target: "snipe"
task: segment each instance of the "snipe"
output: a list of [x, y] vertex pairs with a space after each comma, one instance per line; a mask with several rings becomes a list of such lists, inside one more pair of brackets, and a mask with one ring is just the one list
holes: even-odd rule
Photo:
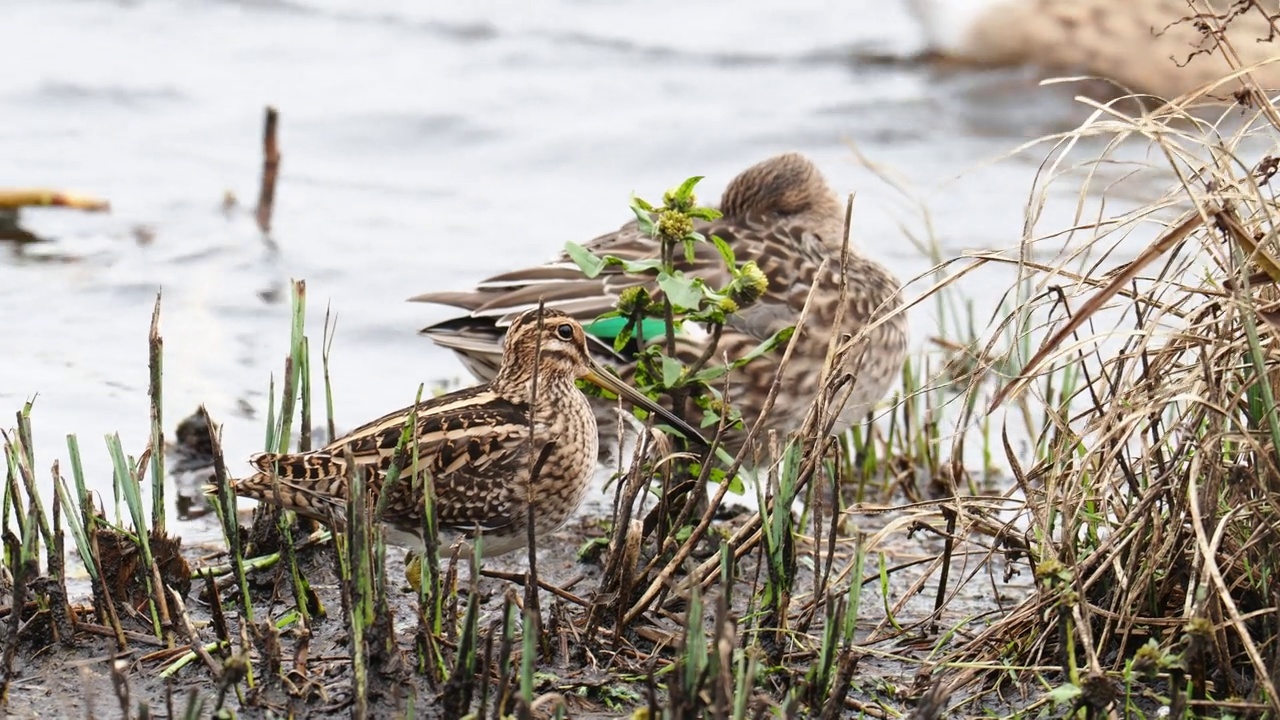
[[[690, 438], [701, 440], [696, 430], [599, 367], [589, 355], [582, 326], [562, 311], [532, 309], [519, 314], [510, 327], [499, 367], [490, 383], [434, 398], [381, 417], [315, 451], [288, 454], [262, 453], [250, 459], [259, 472], [231, 483], [235, 494], [274, 503], [319, 520], [342, 522], [348, 488], [348, 448], [355, 462], [369, 471], [371, 491], [379, 493], [407, 418], [416, 409], [416, 438], [420, 475], [411, 478], [408, 470], [395, 485], [382, 518], [392, 542], [423, 551], [423, 482], [432, 481], [439, 530], [467, 538], [481, 532], [483, 556], [499, 555], [527, 545], [527, 520], [532, 503], [535, 534], [540, 537], [560, 527], [581, 504], [597, 460], [597, 426], [589, 403], [574, 381], [583, 377], [656, 414]], [[549, 446], [538, 476], [531, 482], [533, 465]]]

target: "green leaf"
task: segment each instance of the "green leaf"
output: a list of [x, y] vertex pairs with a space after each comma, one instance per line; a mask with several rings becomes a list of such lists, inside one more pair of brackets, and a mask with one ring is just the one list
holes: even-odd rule
[[661, 359], [661, 366], [663, 385], [668, 388], [674, 388], [684, 370], [683, 365], [677, 360], [669, 356], [664, 355]]
[[694, 375], [693, 379], [698, 382], [710, 384], [712, 382], [724, 376], [729, 369], [723, 365], [713, 365], [704, 368]]
[[737, 267], [735, 255], [733, 249], [724, 239], [717, 235], [711, 235], [711, 241], [719, 252], [726, 265], [732, 272], [736, 271]]
[[645, 206], [650, 207], [649, 211], [634, 203], [631, 208], [636, 217], [640, 230], [646, 234], [652, 236], [655, 230], [654, 222], [650, 214], [652, 208], [642, 200], [636, 199]]
[[749, 362], [769, 352], [786, 343], [794, 332], [794, 327], [786, 327], [776, 333], [758, 345], [742, 357], [734, 360], [731, 364], [732, 369], [740, 368]]
[[1047, 695], [1057, 704], [1064, 704], [1071, 703], [1082, 694], [1081, 689], [1075, 685], [1068, 683], [1051, 690]]
[[721, 218], [723, 214], [714, 208], [706, 207], [697, 207], [687, 211], [687, 214], [691, 217], [704, 220], [711, 221]]
[[[721, 447], [717, 449], [717, 458], [721, 460], [721, 462], [727, 466], [732, 465], [734, 458], [725, 448]], [[735, 487], [732, 483], [730, 486], [731, 490]], [[741, 483], [739, 480], [738, 486], [740, 489]], [[741, 490], [736, 491], [741, 495]]]
[[579, 267], [588, 278], [595, 278], [606, 266], [606, 261], [598, 257], [581, 245], [570, 241], [565, 244], [565, 250], [568, 255]]
[[652, 205], [642, 198], [633, 194], [632, 197], [632, 208], [641, 210], [645, 212], [653, 212], [654, 208]]
[[622, 328], [618, 330], [613, 340], [613, 348], [615, 352], [622, 352], [632, 337], [634, 322], [628, 321]]
[[636, 261], [623, 260], [623, 259], [610, 256], [610, 261], [614, 261], [623, 267], [626, 272], [636, 274], [641, 274], [653, 270], [660, 270], [662, 266], [662, 260], [659, 258]]
[[696, 309], [700, 304], [703, 297], [702, 283], [701, 279], [688, 277], [678, 271], [670, 274], [666, 273], [660, 274], [657, 279], [658, 285], [674, 306], [683, 309]]
[[674, 195], [679, 201], [687, 201], [692, 195], [694, 188], [705, 176], [695, 176], [687, 179], [683, 182], [675, 192]]
[[686, 237], [683, 242], [684, 248], [684, 254], [686, 262], [692, 264], [695, 258], [695, 240], [691, 237]]

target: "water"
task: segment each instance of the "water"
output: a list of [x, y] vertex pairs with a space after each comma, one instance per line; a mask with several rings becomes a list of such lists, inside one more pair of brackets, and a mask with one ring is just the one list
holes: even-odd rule
[[[0, 75], [0, 186], [50, 186], [107, 196], [114, 208], [109, 216], [36, 209], [23, 214], [23, 225], [53, 241], [24, 248], [4, 247], [0, 266], [0, 427], [31, 397], [39, 474], [65, 455], [65, 434], [79, 435], [91, 484], [109, 501], [111, 484], [102, 435], [119, 431], [129, 452], [141, 453], [147, 438], [147, 330], [156, 293], [163, 291], [166, 432], [202, 402], [222, 423], [232, 473], [247, 469], [238, 459], [261, 447], [269, 377], [280, 374], [289, 338], [289, 278], [308, 280], [308, 331], [317, 347], [326, 305], [338, 315], [331, 362], [338, 424], [347, 427], [410, 402], [419, 383], [463, 378], [460, 364], [414, 332], [450, 311], [404, 301], [428, 289], [459, 288], [502, 269], [548, 259], [568, 240], [582, 241], [624, 222], [631, 191], [652, 198], [690, 174], [707, 175], [701, 196], [715, 198], [734, 173], [773, 153], [796, 148], [817, 160], [840, 191], [858, 191], [854, 240], [908, 279], [932, 265], [906, 238], [925, 229], [919, 209], [855, 159], [851, 146], [904, 179], [926, 201], [945, 254], [1014, 246], [1022, 233], [1022, 212], [1043, 150], [984, 166], [1028, 138], [1070, 127], [1085, 115], [1066, 89], [1038, 88], [1023, 72], [943, 73], [904, 59], [921, 49], [917, 28], [898, 3], [869, 0], [698, 3], [558, 0], [438, 4], [367, 0], [100, 2], [40, 0], [5, 4], [4, 35], [11, 70]], [[272, 231], [280, 252], [265, 246], [248, 212], [225, 216], [220, 207], [226, 190], [253, 206], [260, 169], [262, 112], [267, 103], [280, 108], [283, 160]], [[979, 274], [965, 285], [983, 318], [991, 314], [1004, 285]], [[1076, 208], [1073, 192], [1052, 192], [1044, 224], [1061, 228]], [[911, 317], [918, 347], [934, 329], [933, 305], [924, 304]], [[155, 235], [150, 244], [136, 241], [139, 227]]]

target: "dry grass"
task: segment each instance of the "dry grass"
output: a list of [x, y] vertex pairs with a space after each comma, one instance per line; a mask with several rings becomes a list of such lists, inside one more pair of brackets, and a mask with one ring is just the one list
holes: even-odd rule
[[[1004, 680], [1036, 678], [1051, 694], [1022, 683], [1019, 704], [1064, 701], [1091, 714], [1111, 708], [1129, 714], [1168, 705], [1174, 717], [1225, 705], [1242, 715], [1280, 714], [1280, 422], [1275, 399], [1280, 391], [1279, 212], [1272, 183], [1280, 164], [1280, 114], [1270, 101], [1255, 93], [1252, 108], [1207, 119], [1191, 99], [1134, 117], [1103, 104], [1078, 130], [1058, 137], [1027, 210], [1027, 236], [1017, 257], [982, 255], [973, 262], [1011, 264], [1029, 301], [990, 332], [982, 356], [1018, 368], [992, 397], [983, 394], [991, 384], [975, 380], [968, 393], [999, 414], [1014, 406], [1044, 408], [1046, 420], [1031, 460], [1005, 443], [1022, 508], [1003, 517], [1005, 534], [988, 551], [1025, 559], [1035, 574], [1036, 593], [963, 641], [943, 657], [942, 697], [963, 688], [968, 702], [990, 690], [1005, 694]], [[1067, 182], [1081, 186], [1078, 220], [1068, 233], [1037, 234], [1037, 220], [1048, 188]], [[1107, 197], [1151, 186], [1153, 176], [1172, 180], [1163, 196], [1131, 210], [1112, 210]], [[956, 503], [958, 533], [967, 536], [992, 522]], [[1041, 243], [1067, 243], [1054, 261], [1039, 260]], [[1010, 328], [1024, 328], [1033, 345], [1003, 342]], [[1146, 162], [1133, 162], [1131, 150], [1146, 143]]]

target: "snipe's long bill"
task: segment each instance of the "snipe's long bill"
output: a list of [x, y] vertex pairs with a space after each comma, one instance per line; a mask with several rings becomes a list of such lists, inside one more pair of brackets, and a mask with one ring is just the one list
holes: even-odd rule
[[[561, 311], [532, 309], [519, 315], [509, 328], [498, 372], [490, 383], [437, 397], [386, 415], [317, 450], [290, 454], [264, 453], [250, 459], [258, 472], [231, 485], [237, 495], [274, 503], [310, 517], [342, 524], [352, 469], [368, 471], [372, 492], [379, 495], [405, 424], [413, 417], [419, 473], [408, 469], [391, 488], [382, 518], [392, 541], [422, 551], [429, 540], [423, 534], [424, 482], [432, 482], [438, 529], [451, 535], [483, 534], [482, 552], [486, 556], [500, 555], [527, 545], [527, 518], [534, 517], [534, 533], [540, 538], [560, 527], [580, 506], [597, 461], [598, 443], [596, 421], [588, 400], [574, 382], [582, 377], [647, 410], [693, 440], [706, 443], [696, 429], [606, 371], [589, 356], [582, 325]], [[545, 449], [546, 456], [536, 478], [531, 470]], [[348, 468], [348, 450], [358, 468]]]

